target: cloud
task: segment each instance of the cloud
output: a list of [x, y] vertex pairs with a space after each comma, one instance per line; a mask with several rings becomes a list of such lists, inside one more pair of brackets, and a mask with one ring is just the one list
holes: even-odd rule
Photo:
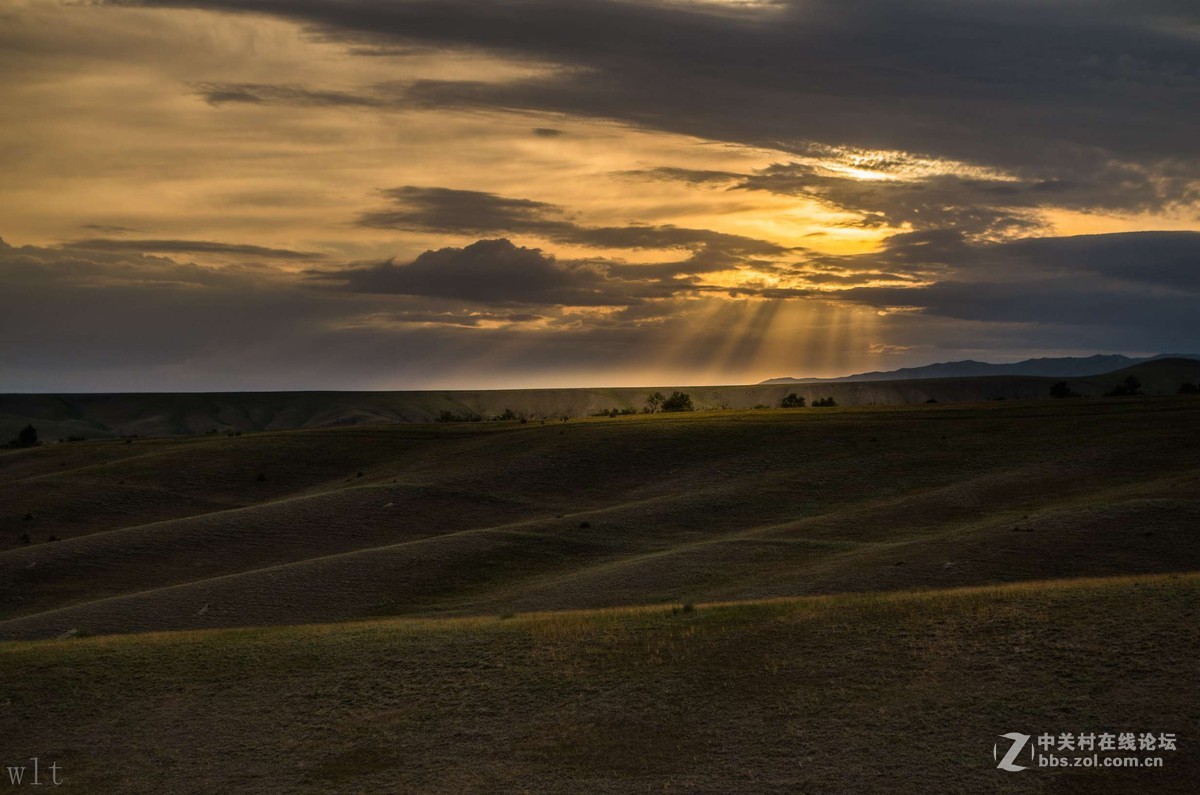
[[408, 324], [442, 326], [457, 326], [474, 328], [492, 324], [522, 324], [535, 323], [546, 318], [542, 315], [526, 312], [492, 312], [473, 309], [439, 311], [405, 310], [378, 315], [374, 319], [400, 324]]
[[[656, 348], [662, 323], [684, 326], [691, 304], [668, 298], [648, 303], [625, 315], [595, 307], [499, 307], [493, 291], [472, 302], [473, 288], [454, 289], [434, 269], [446, 265], [457, 277], [490, 278], [487, 263], [469, 261], [472, 253], [505, 251], [520, 278], [534, 278], [534, 287], [523, 290], [507, 271], [499, 289], [511, 284], [513, 301], [564, 299], [587, 289], [595, 279], [542, 253], [485, 240], [464, 258], [461, 250], [430, 253], [412, 274], [397, 275], [398, 266], [348, 274], [376, 292], [312, 288], [312, 276], [236, 266], [212, 268], [129, 252], [11, 246], [0, 240], [0, 273], [9, 306], [0, 316], [0, 338], [6, 340], [0, 375], [7, 391], [69, 391], [442, 388], [525, 387], [536, 381], [562, 384], [564, 379], [624, 378]], [[711, 321], [694, 345], [689, 342], [680, 369], [704, 359], [706, 345], [713, 345], [727, 325]], [[422, 292], [416, 296], [385, 291], [397, 288]], [[46, 311], [53, 308], [53, 322], [46, 322]]]
[[350, 267], [342, 270], [312, 272], [311, 277], [328, 282], [339, 282], [345, 290], [362, 293], [395, 294], [455, 299], [486, 305], [517, 304], [589, 305], [627, 302], [631, 299], [608, 295], [605, 275], [596, 270], [575, 264], [561, 263], [540, 250], [516, 246], [506, 239], [482, 240], [462, 248], [447, 248], [425, 252], [409, 263], [398, 264], [393, 261]]
[[266, 247], [254, 245], [204, 241], [161, 239], [119, 239], [97, 238], [75, 240], [62, 244], [64, 248], [104, 251], [147, 252], [171, 254], [207, 254], [299, 260], [307, 261], [325, 259], [325, 254]]
[[[362, 389], [555, 385], [574, 383], [756, 380], [825, 360], [825, 371], [872, 368], [871, 345], [903, 366], [933, 358], [969, 358], [987, 351], [1044, 350], [1155, 352], [1193, 348], [1200, 234], [1110, 235], [983, 244], [934, 232], [897, 236], [881, 253], [798, 262], [794, 268], [824, 276], [935, 271], [935, 280], [900, 286], [853, 286], [846, 290], [745, 288], [739, 301], [700, 278], [670, 279], [678, 262], [656, 266], [560, 260], [545, 252], [495, 240], [426, 253], [408, 263], [358, 263], [299, 275], [256, 264], [208, 267], [139, 252], [0, 245], [0, 277], [6, 289], [6, 311], [0, 315], [0, 337], [6, 341], [0, 376], [9, 391], [172, 389]], [[777, 350], [777, 357], [755, 366], [760, 349]], [[824, 326], [863, 333], [820, 334]]]
[[393, 202], [393, 208], [364, 214], [357, 220], [361, 226], [459, 234], [483, 234], [500, 231], [517, 232], [538, 232], [556, 227], [561, 221], [548, 220], [549, 216], [561, 215], [561, 210], [553, 205], [533, 200], [502, 197], [491, 193], [435, 187], [406, 186], [382, 191], [383, 195]]
[[1200, 103], [1182, 101], [1200, 86], [1200, 54], [1185, 31], [1198, 29], [1195, 5], [1181, 0], [1037, 4], [989, 0], [965, 4], [948, 0], [869, 0], [851, 5], [829, 0], [778, 2], [739, 12], [713, 4], [627, 3], [604, 0], [503, 2], [419, 0], [397, 4], [358, 0], [166, 0], [154, 4], [263, 12], [298, 20], [352, 44], [477, 49], [561, 67], [554, 73], [497, 84], [458, 80], [424, 80], [411, 85], [408, 98], [429, 107], [463, 106], [546, 111], [600, 117], [712, 139], [798, 150], [813, 141], [877, 150], [926, 153], [1013, 170], [1084, 170], [1109, 160], [1183, 169], [1193, 177]]
[[968, 178], [951, 173], [912, 179], [864, 179], [846, 176], [817, 166], [792, 163], [773, 165], [759, 173], [748, 175], [736, 184], [737, 189], [766, 191], [775, 194], [811, 198], [861, 215], [860, 219], [850, 225], [866, 228], [884, 227], [923, 230], [950, 228], [976, 235], [999, 237], [1038, 230], [1043, 225], [1031, 208], [1045, 202], [1045, 194], [1032, 203], [1029, 198], [1038, 188], [1007, 180]]
[[772, 242], [709, 230], [662, 225], [585, 226], [568, 219], [564, 210], [556, 205], [527, 199], [505, 197], [486, 192], [435, 187], [406, 186], [382, 191], [394, 204], [389, 209], [364, 213], [357, 222], [366, 227], [471, 235], [507, 233], [535, 235], [554, 242], [609, 249], [685, 249], [693, 251], [717, 251], [740, 256], [772, 256], [787, 253], [788, 248]]
[[[917, 231], [950, 228], [975, 236], [996, 238], [1022, 236], [1050, 229], [1043, 213], [1049, 209], [1146, 213], [1200, 201], [1200, 182], [1163, 180], [1135, 167], [1112, 164], [1085, 180], [1057, 177], [1048, 173], [1028, 178], [1008, 176], [952, 173], [957, 164], [929, 162], [921, 164], [902, 158], [880, 159], [821, 146], [813, 153], [823, 155], [831, 165], [798, 162], [776, 163], [752, 173], [665, 168], [625, 172], [626, 176], [699, 185], [722, 185], [731, 190], [757, 191], [816, 200], [836, 209], [858, 213], [859, 219], [846, 225], [864, 228], [905, 228]], [[838, 160], [854, 163], [854, 172], [836, 170]]]
[[839, 292], [839, 298], [885, 309], [890, 306], [919, 307], [919, 315], [992, 324], [1037, 324], [1043, 337], [1052, 337], [1070, 328], [1089, 329], [1114, 349], [1177, 350], [1193, 347], [1194, 307], [1200, 295], [1200, 233], [1138, 233], [1030, 239], [992, 243], [970, 243], [961, 238], [897, 236], [881, 253], [841, 258], [841, 264], [852, 272], [868, 267], [897, 269], [937, 274], [933, 281], [913, 286], [861, 286]]
[[99, 233], [111, 235], [118, 234], [138, 233], [140, 230], [118, 225], [90, 224], [84, 224], [79, 228]]
[[682, 182], [694, 185], [719, 184], [730, 184], [744, 180], [748, 175], [727, 171], [685, 168], [664, 166], [650, 169], [632, 170], [617, 172], [616, 176], [639, 179]]
[[[351, 91], [255, 83], [206, 83], [199, 86], [208, 101], [334, 106], [524, 111], [615, 120], [633, 126], [805, 155], [851, 153], [881, 174], [901, 168], [916, 154], [957, 165], [959, 172], [885, 181], [861, 181], [791, 161], [742, 178], [739, 188], [813, 198], [860, 215], [856, 226], [922, 229], [951, 226], [992, 238], [1047, 232], [1044, 209], [1131, 213], [1171, 211], [1200, 218], [1200, 147], [1194, 132], [1200, 125], [1200, 21], [1194, 4], [1183, 0], [1014, 3], [1007, 0], [866, 0], [851, 6], [831, 0], [784, 0], [749, 7], [607, 0], [505, 2], [421, 0], [395, 4], [363, 0], [163, 0], [155, 5], [258, 11], [300, 21], [354, 51], [373, 48], [483, 53], [544, 68], [510, 79], [408, 79]], [[736, 175], [724, 171], [665, 167], [641, 171], [645, 177], [717, 187]], [[606, 230], [572, 242], [637, 247], [647, 238]], [[964, 164], [991, 169], [990, 176], [960, 172]], [[517, 232], [511, 226], [477, 232]], [[571, 242], [565, 226], [557, 241]]]
[[1194, 295], [1200, 292], [1200, 232], [1155, 232], [1079, 236], [1063, 238], [1036, 238], [1014, 241], [1002, 247], [1002, 251], [1011, 258], [1023, 260], [1029, 268], [1044, 269], [1074, 275], [1105, 277], [1144, 287], [1162, 287]]
[[389, 103], [380, 98], [357, 93], [325, 89], [313, 89], [305, 86], [255, 83], [199, 83], [195, 85], [195, 91], [211, 105], [221, 105], [231, 103], [254, 104], [282, 104], [306, 107], [381, 107]]

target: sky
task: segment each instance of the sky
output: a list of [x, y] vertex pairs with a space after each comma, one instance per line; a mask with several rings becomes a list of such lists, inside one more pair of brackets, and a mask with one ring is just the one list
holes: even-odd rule
[[967, 358], [1000, 362], [1042, 356], [1200, 351], [1200, 6], [1193, 0], [643, 0], [163, 0], [159, 2], [0, 0], [0, 392], [482, 388], [751, 383], [777, 376], [829, 376]]

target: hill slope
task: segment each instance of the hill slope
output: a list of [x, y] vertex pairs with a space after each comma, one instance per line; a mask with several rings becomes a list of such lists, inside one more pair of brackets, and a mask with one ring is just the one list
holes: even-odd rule
[[1200, 570], [1200, 399], [1175, 397], [861, 409], [810, 409], [610, 418], [568, 422], [389, 426], [55, 445], [0, 454], [0, 638], [53, 637], [71, 628], [88, 633], [320, 622], [384, 615], [496, 614], [521, 611], [965, 585], [1060, 577]]

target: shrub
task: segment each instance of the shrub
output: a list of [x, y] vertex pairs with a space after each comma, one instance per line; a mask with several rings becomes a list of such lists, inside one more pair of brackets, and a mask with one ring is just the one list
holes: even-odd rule
[[780, 408], [801, 408], [806, 406], [806, 399], [794, 393], [790, 393], [780, 401]]
[[827, 397], [816, 400], [811, 404], [815, 407], [835, 407], [838, 405], [835, 399], [831, 397]]
[[604, 417], [604, 416], [612, 418], [613, 417], [631, 415], [636, 415], [638, 412], [636, 408], [631, 407], [615, 408], [616, 407], [605, 410], [596, 411], [592, 416]]
[[1104, 395], [1110, 397], [1123, 396], [1133, 396], [1142, 394], [1140, 380], [1131, 375], [1125, 378], [1123, 382], [1117, 385], [1111, 390]]
[[661, 392], [656, 392], [651, 394], [646, 398], [643, 411], [646, 413], [655, 413], [661, 409], [666, 399]]
[[1181, 384], [1178, 390], [1178, 394], [1200, 394], [1200, 387], [1193, 383], [1188, 382]]
[[1067, 381], [1064, 381], [1056, 383], [1050, 387], [1050, 397], [1060, 399], [1080, 397], [1080, 395], [1071, 389]]
[[28, 425], [20, 431], [17, 436], [8, 442], [7, 446], [14, 448], [24, 448], [37, 446], [39, 444], [37, 430], [32, 425]]
[[674, 391], [671, 396], [662, 402], [661, 409], [664, 412], [689, 412], [695, 410], [690, 395], [678, 391]]
[[458, 413], [443, 409], [434, 421], [444, 423], [469, 422], [478, 422], [483, 420], [482, 416], [468, 411]]

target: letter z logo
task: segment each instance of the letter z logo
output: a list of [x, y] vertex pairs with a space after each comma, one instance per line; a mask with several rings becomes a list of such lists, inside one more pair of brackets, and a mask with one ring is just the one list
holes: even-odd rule
[[[1003, 758], [998, 761], [997, 767], [1005, 771], [1018, 772], [1027, 768], [1023, 766], [1014, 764], [1014, 761], [1030, 739], [1030, 735], [1012, 732], [1000, 736], [1013, 742]], [[994, 759], [999, 759], [998, 744], [994, 744], [993, 751]]]

